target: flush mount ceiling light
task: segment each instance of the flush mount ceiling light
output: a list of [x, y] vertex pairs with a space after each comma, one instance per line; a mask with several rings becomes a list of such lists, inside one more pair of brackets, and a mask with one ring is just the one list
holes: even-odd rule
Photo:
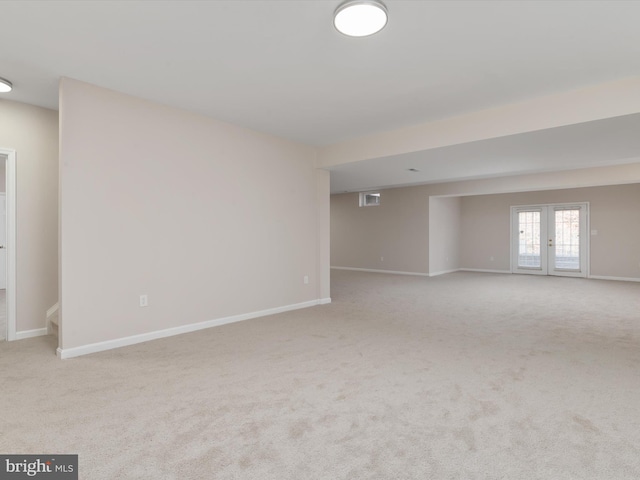
[[9, 81], [5, 79], [0, 77], [0, 93], [6, 93], [11, 91], [12, 89], [12, 83]]
[[348, 36], [359, 37], [369, 36], [383, 29], [387, 23], [387, 10], [384, 4], [376, 0], [350, 0], [341, 4], [336, 10], [334, 14], [334, 26], [340, 32]]

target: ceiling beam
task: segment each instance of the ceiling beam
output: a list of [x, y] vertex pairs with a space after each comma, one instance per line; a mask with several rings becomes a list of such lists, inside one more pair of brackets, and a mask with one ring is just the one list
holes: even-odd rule
[[318, 154], [318, 168], [325, 168], [365, 160], [433, 149], [441, 147], [570, 125], [636, 113], [640, 113], [640, 76], [546, 96], [485, 110], [470, 113], [446, 119], [365, 136], [321, 148]]

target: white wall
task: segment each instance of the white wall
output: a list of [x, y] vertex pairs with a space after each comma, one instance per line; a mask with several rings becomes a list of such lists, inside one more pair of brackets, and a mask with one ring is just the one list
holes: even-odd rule
[[460, 269], [460, 247], [461, 225], [461, 199], [457, 197], [430, 197], [429, 202], [429, 242], [428, 246], [429, 256], [429, 275], [435, 275]]
[[58, 112], [52, 110], [0, 99], [0, 147], [16, 150], [17, 188], [17, 243], [16, 332], [45, 328], [46, 311], [57, 303], [58, 295]]
[[[328, 173], [315, 171], [316, 150], [183, 111], [141, 100], [70, 79], [62, 79], [60, 99], [61, 125], [61, 293], [62, 322], [61, 349], [68, 349], [226, 317], [318, 300], [319, 295], [328, 296]], [[148, 294], [149, 307], [139, 308], [139, 294]], [[308, 275], [311, 283], [304, 285], [303, 276]]]

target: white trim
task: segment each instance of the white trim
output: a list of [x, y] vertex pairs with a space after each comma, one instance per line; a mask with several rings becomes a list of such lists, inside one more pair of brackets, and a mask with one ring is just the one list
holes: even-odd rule
[[319, 305], [330, 304], [332, 301], [333, 300], [329, 297], [321, 299], [318, 302]]
[[423, 276], [427, 277], [430, 275], [427, 273], [423, 273], [400, 271], [383, 270], [373, 269], [358, 268], [352, 267], [347, 267], [331, 266], [330, 269], [341, 270], [358, 271], [365, 272], [378, 273], [395, 274], [404, 275]]
[[6, 238], [6, 253], [7, 257], [6, 264], [7, 269], [6, 296], [6, 339], [10, 342], [19, 338], [16, 328], [16, 230], [16, 151], [12, 149], [0, 148], [0, 155], [6, 156]]
[[57, 326], [59, 322], [53, 322], [52, 318], [59, 310], [59, 303], [56, 304], [49, 308], [46, 313], [46, 328], [49, 335], [55, 333], [56, 329], [53, 325]]
[[[5, 235], [7, 231], [6, 210], [7, 210], [6, 203], [6, 192], [0, 192], [0, 198], [4, 197], [5, 199], [4, 203], [5, 207], [5, 227], [4, 225], [5, 231]], [[5, 272], [4, 285], [3, 289], [5, 289], [5, 293], [6, 295], [7, 283], [6, 253], [6, 249], [5, 251]], [[6, 184], [4, 187], [5, 191], [6, 189]], [[6, 330], [4, 333], [5, 337], [6, 335]], [[6, 307], [5, 309], [5, 316], [6, 314]], [[3, 246], [4, 249], [7, 246]], [[6, 166], [5, 164], [5, 168], [6, 170]]]
[[48, 335], [48, 333], [47, 328], [38, 328], [40, 329], [35, 329], [17, 332], [14, 339], [16, 340], [20, 340], [35, 337]]
[[622, 277], [606, 276], [592, 275], [587, 278], [598, 280], [622, 281], [633, 282], [640, 282], [640, 278], [630, 277]]
[[57, 348], [57, 354], [60, 359], [65, 359], [136, 344], [152, 340], [169, 337], [182, 334], [242, 321], [289, 311], [315, 306], [327, 301], [327, 299], [316, 300], [289, 305], [243, 314], [226, 317], [157, 331], [111, 340], [65, 349]]
[[500, 270], [484, 269], [464, 268], [460, 268], [459, 271], [473, 272], [484, 273], [506, 274], [510, 274], [513, 273], [509, 270]]
[[55, 304], [47, 310], [46, 315], [46, 319], [48, 319], [52, 316], [58, 311], [59, 307], [59, 303], [57, 303]]
[[451, 269], [453, 270], [448, 270], [430, 273], [429, 273], [428, 277], [433, 277], [445, 274], [454, 273], [460, 270], [461, 269]]

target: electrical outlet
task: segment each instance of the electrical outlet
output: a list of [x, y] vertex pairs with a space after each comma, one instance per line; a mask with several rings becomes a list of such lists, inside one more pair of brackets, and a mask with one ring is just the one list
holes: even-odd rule
[[148, 295], [144, 294], [139, 296], [139, 306], [142, 307], [147, 307], [148, 305]]
[[309, 278], [308, 276], [304, 276], [303, 280], [304, 284], [309, 284]]
[[382, 262], [384, 261], [384, 257], [382, 255], [380, 258], [381, 263]]
[[490, 256], [490, 261], [494, 261], [495, 260], [494, 256]]

